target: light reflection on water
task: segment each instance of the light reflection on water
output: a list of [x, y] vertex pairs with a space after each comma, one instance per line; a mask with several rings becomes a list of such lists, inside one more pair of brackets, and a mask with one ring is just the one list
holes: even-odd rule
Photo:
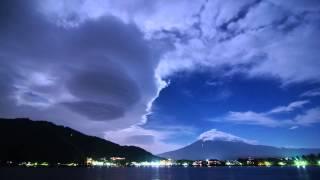
[[153, 173], [153, 175], [152, 180], [160, 180], [160, 177], [159, 168], [153, 168], [155, 169], [155, 173]]
[[306, 167], [296, 167], [298, 171], [299, 177], [301, 179], [309, 180], [310, 179], [309, 176], [308, 172]]
[[44, 180], [48, 179], [57, 180], [67, 180], [71, 179], [80, 180], [142, 180], [198, 180], [238, 180], [236, 179], [254, 180], [320, 180], [320, 167], [309, 167], [305, 168], [287, 167], [231, 167], [233, 168], [225, 167], [215, 167], [211, 168], [0, 168], [0, 180]]

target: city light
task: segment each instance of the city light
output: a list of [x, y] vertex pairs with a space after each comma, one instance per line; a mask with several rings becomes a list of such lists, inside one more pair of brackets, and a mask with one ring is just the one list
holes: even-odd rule
[[27, 162], [26, 166], [29, 167], [37, 166], [37, 163], [35, 163]]
[[189, 164], [185, 162], [186, 163], [181, 164], [185, 167], [188, 167], [189, 165]]
[[43, 162], [39, 165], [44, 166], [48, 166], [50, 165], [46, 162]]
[[171, 159], [167, 159], [169, 160], [154, 161], [148, 162], [132, 162], [132, 165], [138, 167], [142, 166], [143, 167], [169, 167], [174, 165]]
[[303, 160], [295, 160], [294, 163], [295, 166], [300, 167], [306, 167], [308, 164], [308, 162]]
[[38, 162], [23, 162], [18, 164], [19, 166], [34, 167], [45, 167], [49, 166], [49, 163], [45, 162], [40, 162], [42, 163]]
[[65, 165], [71, 167], [75, 167], [79, 165], [75, 163], [67, 163], [69, 164], [65, 164]]
[[104, 158], [94, 159], [89, 157], [82, 163], [75, 162], [63, 163], [49, 163], [45, 161], [32, 162], [28, 161], [20, 162], [8, 161], [4, 162], [9, 166], [37, 167], [52, 167], [57, 166], [66, 167], [64, 166], [73, 167], [77, 167], [81, 166], [90, 167], [123, 167], [127, 166], [140, 167], [179, 167], [211, 167], [213, 168], [217, 166], [263, 166], [267, 167], [276, 166], [291, 166], [300, 167], [304, 168], [308, 166], [320, 166], [320, 161], [317, 157], [308, 161], [307, 158], [303, 157], [271, 159], [253, 159], [253, 158], [233, 160], [227, 160], [225, 161], [216, 159], [194, 160], [179, 160], [165, 159], [153, 161], [148, 161], [138, 162], [126, 161], [125, 158], [120, 157]]
[[111, 157], [110, 160], [115, 161], [121, 161], [126, 159], [123, 157]]
[[137, 167], [143, 166], [144, 167], [159, 167], [160, 166], [160, 162], [156, 162], [155, 161], [151, 162], [139, 162], [141, 163], [133, 162], [132, 164]]
[[266, 161], [265, 160], [264, 165], [270, 167], [268, 166], [272, 166], [272, 163], [268, 161]]
[[92, 165], [95, 166], [103, 166], [104, 164], [104, 162], [98, 161], [92, 161]]
[[235, 160], [231, 161], [226, 161], [225, 164], [227, 166], [240, 166], [244, 165], [240, 162]]
[[117, 164], [115, 162], [124, 160], [124, 158], [117, 157], [116, 157], [109, 158], [112, 160], [112, 162], [108, 161], [104, 158], [103, 158], [99, 160], [95, 160], [91, 158], [87, 158], [86, 163], [87, 166], [95, 166], [100, 167], [104, 166], [108, 167], [113, 166], [117, 166]]

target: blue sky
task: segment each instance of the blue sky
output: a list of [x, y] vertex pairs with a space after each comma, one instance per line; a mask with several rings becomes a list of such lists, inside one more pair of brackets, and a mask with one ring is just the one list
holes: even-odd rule
[[[153, 112], [145, 126], [149, 128], [157, 128], [157, 126], [189, 126], [195, 128], [194, 134], [187, 134], [186, 136], [174, 137], [168, 141], [177, 142], [191, 142], [195, 140], [199, 133], [215, 128], [225, 132], [231, 132], [247, 139], [253, 139], [263, 144], [282, 146], [309, 147], [318, 147], [319, 143], [316, 139], [319, 135], [319, 126], [312, 124], [301, 125], [291, 124], [275, 127], [270, 122], [262, 125], [256, 124], [251, 124], [247, 122], [236, 122], [225, 120], [229, 112], [246, 112], [250, 111], [258, 113], [262, 113], [281, 106], [287, 106], [293, 102], [305, 102], [301, 107], [287, 111], [280, 112], [272, 116], [276, 121], [280, 121], [284, 119], [292, 119], [310, 109], [317, 107], [320, 99], [319, 96], [309, 97], [303, 95], [307, 90], [316, 88], [318, 84], [309, 83], [305, 83], [283, 86], [279, 80], [267, 78], [250, 78], [246, 77], [241, 74], [231, 77], [220, 77], [211, 72], [203, 71], [202, 72], [182, 73], [170, 79], [170, 84], [167, 88], [163, 90], [153, 106]], [[282, 137], [280, 138], [270, 138], [272, 137]]]
[[119, 1], [105, 0], [3, 0], [0, 4], [0, 24], [0, 117], [29, 117], [36, 120], [46, 120], [78, 130], [84, 133], [97, 136], [125, 145], [137, 145], [155, 153], [176, 149], [203, 137], [245, 140], [249, 142], [279, 146], [306, 147], [320, 147], [316, 138], [319, 134], [320, 122], [320, 41], [315, 37], [320, 37], [320, 4], [318, 0], [181, 0], [123, 0]]

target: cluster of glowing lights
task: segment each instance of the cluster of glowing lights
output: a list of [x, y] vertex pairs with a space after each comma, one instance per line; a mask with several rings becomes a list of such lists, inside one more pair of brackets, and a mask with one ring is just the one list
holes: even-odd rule
[[268, 161], [266, 161], [265, 160], [264, 165], [268, 167], [272, 166], [272, 163]]
[[268, 161], [266, 161], [264, 162], [265, 166], [269, 166], [267, 167], [272, 166], [272, 163]]
[[48, 166], [50, 165], [46, 162], [44, 162], [39, 165], [43, 166]]
[[116, 166], [116, 164], [108, 162], [100, 161], [92, 161], [92, 164], [90, 165], [95, 166]]
[[295, 166], [300, 167], [304, 167], [308, 166], [308, 162], [304, 160], [295, 160], [294, 163]]
[[202, 166], [202, 161], [195, 161], [191, 164], [194, 166]]
[[96, 161], [92, 161], [92, 165], [95, 166], [103, 166], [104, 164], [104, 162]]
[[63, 166], [74, 167], [79, 166], [79, 164], [71, 162], [72, 163], [57, 163], [58, 166]]
[[137, 167], [163, 167], [172, 166], [173, 164], [171, 160], [162, 160], [160, 161], [144, 162], [132, 162], [133, 165]]
[[45, 167], [49, 166], [49, 163], [45, 162], [40, 162], [42, 163], [38, 162], [23, 162], [19, 164], [19, 166], [34, 167], [41, 167], [39, 166]]
[[[117, 166], [117, 164], [112, 162], [106, 161], [105, 159], [99, 160], [101, 161], [97, 160], [93, 160], [92, 158], [87, 158], [86, 165], [91, 166], [96, 166], [100, 167], [105, 166], [109, 167], [112, 166]], [[111, 158], [115, 160], [114, 161], [120, 160], [124, 160], [124, 158], [117, 157], [113, 157]]]
[[79, 165], [76, 163], [67, 163], [65, 164], [57, 163], [58, 166], [62, 166], [75, 167]]
[[181, 164], [185, 167], [188, 167], [189, 165], [189, 164], [185, 162], [186, 163]]
[[36, 161], [35, 163], [27, 162], [26, 166], [29, 167], [34, 167], [38, 165], [38, 163]]
[[228, 166], [235, 166], [239, 165], [242, 166], [242, 163], [237, 161], [226, 161], [225, 165]]
[[110, 160], [115, 161], [121, 161], [126, 159], [123, 157], [111, 157]]
[[62, 164], [70, 167], [75, 167], [79, 165], [76, 163], [69, 163], [67, 164]]
[[[168, 160], [153, 161], [149, 162], [148, 161], [142, 162], [133, 162], [130, 164], [136, 167], [169, 167], [177, 165], [181, 165], [185, 167], [192, 166], [202, 166], [203, 161], [195, 161], [192, 163], [185, 162], [177, 164], [173, 161], [170, 159], [166, 159]], [[255, 165], [261, 166], [265, 166], [269, 167], [274, 165], [283, 166], [292, 165], [300, 168], [300, 167], [304, 168], [307, 166], [312, 165], [316, 165], [320, 166], [320, 160], [310, 163], [306, 160], [297, 158], [298, 159], [293, 160], [293, 165], [291, 162], [283, 161], [274, 162], [268, 161], [261, 161], [257, 164]], [[86, 165], [92, 166], [105, 167], [118, 167], [116, 166], [120, 165], [115, 162], [124, 160], [124, 158], [113, 157], [114, 161], [108, 161], [104, 159], [99, 160], [94, 160], [91, 158], [87, 158]], [[45, 167], [49, 166], [49, 163], [45, 162], [23, 162], [18, 164], [20, 165], [18, 166], [35, 167]], [[240, 162], [236, 160], [228, 160], [230, 161], [225, 161], [225, 165], [228, 166], [240, 166], [244, 165]], [[80, 165], [72, 162], [70, 163], [63, 164], [57, 163], [58, 166], [71, 166], [75, 167]], [[206, 160], [208, 167], [210, 167], [209, 165], [211, 161], [207, 160]], [[254, 161], [250, 161], [249, 165], [254, 163], [252, 162]], [[10, 161], [6, 162], [12, 164], [12, 162]], [[126, 163], [127, 166], [130, 163]]]

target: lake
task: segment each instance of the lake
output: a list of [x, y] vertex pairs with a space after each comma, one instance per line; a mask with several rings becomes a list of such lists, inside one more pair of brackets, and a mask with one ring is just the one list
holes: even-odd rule
[[234, 180], [238, 179], [243, 180], [320, 180], [320, 168], [318, 167], [299, 168], [291, 167], [215, 167], [213, 168], [0, 168], [0, 180], [127, 180], [125, 179], [134, 180], [209, 180]]

